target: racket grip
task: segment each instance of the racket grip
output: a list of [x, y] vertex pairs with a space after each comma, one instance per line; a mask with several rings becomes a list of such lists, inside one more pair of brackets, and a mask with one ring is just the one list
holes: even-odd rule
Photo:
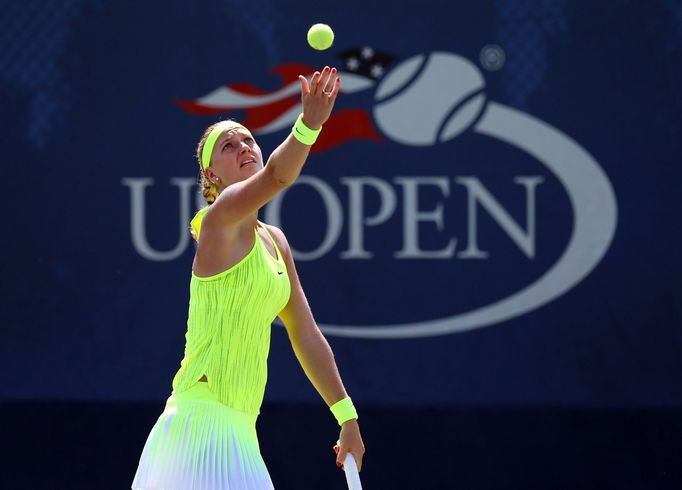
[[362, 488], [356, 462], [352, 454], [347, 452], [344, 462], [343, 467], [345, 474], [349, 490], [362, 490]]

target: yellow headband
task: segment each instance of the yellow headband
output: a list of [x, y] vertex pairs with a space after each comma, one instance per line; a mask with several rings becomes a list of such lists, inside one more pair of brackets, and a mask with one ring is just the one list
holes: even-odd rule
[[204, 170], [210, 166], [211, 158], [214, 146], [219, 136], [226, 131], [238, 128], [242, 128], [246, 129], [244, 126], [234, 121], [220, 121], [212, 130], [207, 138], [202, 150], [201, 159], [202, 169]]

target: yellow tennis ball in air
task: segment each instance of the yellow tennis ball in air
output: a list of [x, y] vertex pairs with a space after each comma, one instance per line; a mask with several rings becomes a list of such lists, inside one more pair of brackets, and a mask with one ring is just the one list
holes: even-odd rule
[[334, 38], [334, 34], [329, 25], [318, 23], [310, 27], [307, 34], [307, 39], [310, 46], [317, 50], [326, 50], [332, 45]]

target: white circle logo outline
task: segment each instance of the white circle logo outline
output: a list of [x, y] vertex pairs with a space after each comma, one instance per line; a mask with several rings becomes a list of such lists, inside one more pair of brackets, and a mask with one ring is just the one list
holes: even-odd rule
[[[530, 115], [504, 105], [489, 101], [473, 130], [479, 133], [510, 144], [530, 155], [543, 164], [556, 176], [567, 192], [574, 216], [574, 226], [566, 248], [557, 261], [538, 279], [524, 288], [496, 302], [470, 311], [431, 321], [375, 326], [320, 324], [320, 329], [327, 335], [354, 338], [379, 338], [390, 339], [427, 337], [462, 332], [493, 325], [528, 313], [552, 301], [576, 286], [597, 266], [608, 250], [615, 234], [617, 223], [617, 204], [614, 190], [606, 174], [593, 157], [573, 139], [550, 125]], [[450, 53], [432, 53], [437, 55], [457, 56]]]

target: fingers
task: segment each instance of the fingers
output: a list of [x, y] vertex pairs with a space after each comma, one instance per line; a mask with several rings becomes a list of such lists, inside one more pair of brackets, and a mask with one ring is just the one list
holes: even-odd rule
[[329, 119], [340, 85], [340, 79], [337, 75], [337, 70], [326, 65], [321, 72], [315, 71], [309, 81], [304, 76], [299, 76], [301, 87], [301, 100], [303, 108], [304, 120], [306, 125], [311, 128], [319, 128]]
[[345, 459], [345, 457], [348, 452], [349, 451], [345, 448], [337, 445], [334, 449], [337, 455], [336, 460], [336, 464], [338, 467], [342, 467]]
[[331, 91], [333, 88], [334, 82], [334, 78], [336, 74], [336, 68], [331, 68], [328, 75], [324, 81], [324, 85], [322, 89], [322, 93], [328, 95]]
[[304, 76], [300, 75], [298, 76], [299, 80], [301, 84], [301, 95], [304, 96], [309, 94], [310, 92], [310, 88], [307, 80]]
[[329, 101], [333, 104], [335, 101], [338, 93], [340, 89], [340, 84], [341, 80], [340, 77], [336, 77], [336, 78], [331, 89], [329, 96]]
[[321, 73], [317, 72], [313, 75], [314, 85], [314, 90], [311, 91], [316, 95], [323, 93], [325, 87], [330, 75], [330, 70], [329, 66], [325, 66]]
[[338, 87], [340, 83], [340, 78], [336, 76], [337, 71], [336, 68], [330, 68], [329, 66], [325, 66], [321, 72], [315, 71], [311, 78], [309, 88], [303, 95], [311, 94], [314, 95], [322, 95], [331, 97], [335, 89], [338, 93]]
[[328, 68], [326, 66], [321, 72], [315, 71], [311, 78], [310, 91], [312, 95], [314, 95], [318, 93], [320, 82], [323, 76]]
[[337, 455], [336, 461], [337, 467], [342, 467], [344, 463], [346, 458], [346, 454], [351, 453], [356, 463], [359, 473], [362, 467], [362, 462], [364, 453], [360, 451], [356, 450], [351, 450], [343, 449], [338, 445], [334, 445], [333, 449]]

